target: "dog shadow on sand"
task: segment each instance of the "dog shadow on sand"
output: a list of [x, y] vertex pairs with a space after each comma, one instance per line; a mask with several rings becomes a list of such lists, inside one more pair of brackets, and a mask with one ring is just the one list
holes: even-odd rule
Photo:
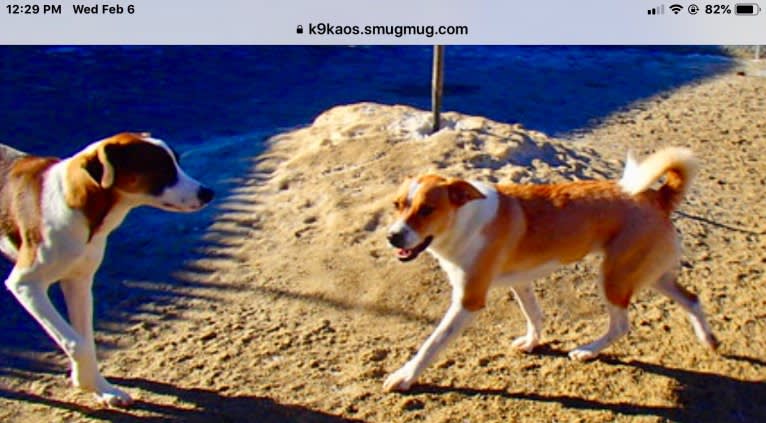
[[[513, 400], [521, 400], [547, 402], [556, 402], [569, 409], [590, 410], [607, 410], [623, 416], [655, 416], [667, 421], [688, 422], [743, 422], [766, 421], [766, 408], [760, 399], [766, 397], [766, 383], [739, 379], [715, 373], [669, 367], [637, 360], [625, 361], [613, 355], [603, 354], [596, 360], [615, 366], [632, 367], [651, 374], [671, 378], [678, 382], [678, 387], [675, 392], [678, 406], [658, 406], [637, 404], [628, 402], [613, 402], [606, 400], [589, 399], [568, 395], [553, 395], [530, 392], [455, 386], [443, 386], [431, 384], [415, 384], [408, 395], [457, 393], [466, 397], [494, 397]], [[724, 359], [746, 362], [766, 369], [766, 362], [758, 358], [726, 354], [721, 354]], [[565, 351], [542, 345], [534, 353], [548, 356], [568, 358]]]
[[[271, 423], [296, 422], [341, 423], [360, 421], [340, 417], [296, 405], [281, 404], [269, 398], [248, 395], [240, 396], [228, 396], [212, 390], [193, 388], [183, 388], [170, 384], [139, 378], [126, 378], [112, 377], [111, 380], [121, 386], [139, 389], [149, 393], [149, 397], [158, 395], [182, 398], [188, 407], [184, 408], [169, 404], [160, 404], [138, 399], [134, 403], [130, 409], [114, 409], [97, 407], [93, 408], [78, 404], [45, 397], [26, 392], [8, 391], [0, 388], [0, 398], [35, 403], [58, 409], [68, 410], [79, 417], [102, 419], [114, 422], [198, 422], [225, 421]], [[133, 412], [152, 415], [137, 416]]]

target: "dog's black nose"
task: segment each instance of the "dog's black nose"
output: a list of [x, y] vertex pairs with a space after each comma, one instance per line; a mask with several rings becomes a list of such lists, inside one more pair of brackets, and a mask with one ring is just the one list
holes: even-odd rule
[[404, 233], [400, 232], [389, 232], [387, 236], [387, 238], [390, 244], [394, 246], [394, 247], [403, 248], [404, 240]]
[[204, 204], [206, 204], [213, 200], [215, 194], [213, 190], [207, 187], [203, 187], [205, 186], [199, 188], [197, 195], [199, 200]]

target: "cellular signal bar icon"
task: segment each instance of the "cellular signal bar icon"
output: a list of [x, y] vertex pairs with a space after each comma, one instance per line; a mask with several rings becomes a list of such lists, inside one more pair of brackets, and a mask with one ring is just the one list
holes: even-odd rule
[[665, 7], [666, 6], [662, 5], [655, 8], [648, 9], [647, 12], [648, 15], [660, 15], [664, 14]]

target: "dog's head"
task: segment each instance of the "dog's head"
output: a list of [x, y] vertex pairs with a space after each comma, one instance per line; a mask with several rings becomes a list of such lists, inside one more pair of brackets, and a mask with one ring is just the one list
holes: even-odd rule
[[151, 137], [149, 133], [122, 133], [95, 143], [86, 150], [85, 170], [102, 189], [114, 189], [122, 198], [136, 205], [147, 205], [171, 211], [190, 212], [202, 208], [213, 199], [215, 192], [186, 174], [180, 166], [179, 157], [165, 142]]
[[473, 200], [484, 198], [483, 194], [468, 182], [458, 179], [448, 179], [435, 175], [425, 175], [404, 182], [398, 192], [394, 204], [397, 219], [389, 228], [387, 238], [391, 245], [397, 248], [397, 258], [404, 262], [415, 259], [421, 252], [428, 248], [433, 240], [445, 235], [451, 228], [456, 214], [460, 207]]

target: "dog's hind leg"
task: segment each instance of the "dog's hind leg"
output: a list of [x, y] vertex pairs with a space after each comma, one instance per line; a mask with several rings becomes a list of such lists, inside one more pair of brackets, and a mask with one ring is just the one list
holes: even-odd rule
[[604, 248], [605, 256], [602, 265], [602, 287], [609, 319], [608, 330], [602, 337], [591, 343], [580, 347], [570, 352], [569, 357], [579, 360], [587, 360], [596, 357], [599, 352], [629, 332], [628, 308], [631, 298], [638, 290], [645, 286], [652, 286], [664, 274], [678, 264], [679, 253], [678, 244], [674, 233], [659, 225], [654, 232], [636, 227], [631, 227], [610, 241]]
[[541, 335], [543, 320], [543, 313], [538, 303], [534, 292], [532, 283], [525, 283], [513, 287], [512, 289], [527, 322], [527, 331], [525, 335], [516, 338], [511, 344], [513, 348], [526, 352], [531, 352], [539, 343]]
[[627, 308], [607, 301], [606, 308], [609, 315], [609, 323], [607, 331], [604, 335], [591, 343], [579, 347], [569, 352], [569, 357], [576, 360], [583, 361], [595, 358], [601, 351], [626, 334], [629, 330], [629, 324]]
[[635, 285], [629, 283], [630, 277], [635, 277], [634, 273], [616, 267], [614, 261], [607, 255], [604, 261], [602, 287], [609, 319], [607, 331], [599, 338], [591, 343], [576, 348], [569, 353], [570, 358], [582, 361], [593, 359], [604, 349], [629, 332], [628, 306]]
[[677, 279], [674, 273], [669, 272], [662, 276], [653, 288], [667, 297], [675, 301], [687, 312], [696, 335], [700, 341], [712, 349], [717, 349], [719, 343], [709, 327], [700, 303], [698, 297], [685, 289], [677, 283]]

